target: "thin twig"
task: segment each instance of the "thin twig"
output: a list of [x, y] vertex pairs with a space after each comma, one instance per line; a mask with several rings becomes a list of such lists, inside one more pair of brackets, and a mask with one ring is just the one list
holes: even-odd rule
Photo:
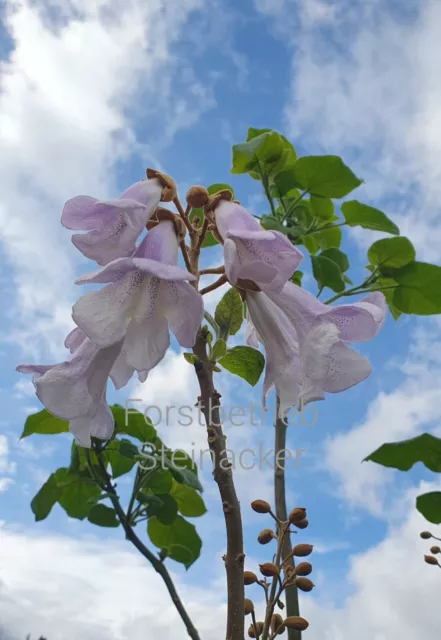
[[204, 288], [200, 290], [200, 294], [203, 295], [215, 290], [227, 282], [227, 278], [225, 274], [224, 274], [213, 283]]
[[192, 267], [189, 258], [187, 248], [184, 241], [185, 240], [181, 241], [180, 246], [183, 257], [186, 267], [189, 272], [192, 272]]
[[254, 609], [251, 613], [252, 618], [252, 622], [254, 629], [255, 634], [255, 638], [258, 640], [260, 638], [260, 634], [258, 630], [258, 627], [255, 614], [255, 613]]
[[203, 269], [199, 271], [199, 276], [206, 275], [212, 275], [221, 274], [225, 273], [225, 267], [226, 266], [222, 265], [221, 266], [212, 268]]
[[173, 202], [177, 210], [184, 222], [190, 234], [195, 233], [195, 232], [190, 221], [188, 217], [188, 214], [184, 210], [180, 202], [178, 197], [177, 197], [173, 199]]
[[207, 218], [204, 218], [204, 221], [202, 227], [199, 232], [199, 236], [197, 246], [197, 250], [200, 250], [204, 241], [208, 229], [209, 223]]
[[[275, 605], [283, 589], [277, 592], [277, 587], [279, 583], [278, 577], [274, 577], [272, 583], [269, 598], [269, 602], [266, 611], [263, 633], [262, 634], [262, 640], [267, 640], [271, 621]], [[289, 526], [288, 522], [282, 524], [279, 528], [277, 551], [274, 564], [279, 567], [284, 542], [285, 534]]]

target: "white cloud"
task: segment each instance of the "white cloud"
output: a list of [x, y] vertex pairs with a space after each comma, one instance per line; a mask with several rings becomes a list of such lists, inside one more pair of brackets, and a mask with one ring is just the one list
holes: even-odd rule
[[0, 434], [0, 493], [6, 491], [9, 486], [15, 482], [10, 476], [16, 472], [16, 464], [9, 459], [10, 453], [9, 445], [8, 441], [7, 436]]

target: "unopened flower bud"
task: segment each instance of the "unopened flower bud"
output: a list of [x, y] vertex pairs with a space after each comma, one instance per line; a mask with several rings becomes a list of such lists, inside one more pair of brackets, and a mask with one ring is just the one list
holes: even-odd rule
[[432, 538], [432, 534], [431, 533], [427, 531], [424, 531], [420, 533], [420, 537], [423, 539], [428, 539]]
[[246, 598], [245, 597], [244, 604], [244, 609], [245, 615], [249, 615], [250, 614], [254, 611], [254, 607], [253, 603], [250, 599]]
[[272, 616], [271, 623], [271, 629], [273, 633], [277, 633], [277, 635], [281, 635], [283, 633], [284, 629], [284, 625], [282, 616], [279, 614], [275, 614]]
[[209, 199], [209, 194], [206, 188], [202, 186], [193, 186], [187, 191], [186, 198], [187, 204], [192, 208], [200, 208], [204, 207], [207, 203]]
[[295, 524], [300, 521], [304, 520], [306, 516], [306, 509], [302, 508], [294, 508], [290, 513], [288, 517], [288, 519], [291, 524]]
[[311, 592], [314, 587], [314, 585], [311, 580], [305, 577], [300, 577], [295, 579], [294, 583], [296, 587], [305, 592]]
[[294, 547], [293, 551], [293, 555], [299, 557], [304, 557], [308, 556], [312, 553], [313, 549], [313, 546], [308, 544], [299, 544]]
[[303, 562], [298, 564], [295, 570], [296, 575], [299, 576], [305, 576], [309, 575], [312, 571], [312, 565], [308, 562]]
[[299, 616], [290, 616], [284, 620], [284, 626], [289, 629], [293, 629], [299, 631], [304, 631], [310, 626], [307, 620]]
[[258, 580], [256, 574], [250, 571], [245, 571], [244, 574], [244, 584], [248, 586], [249, 585], [256, 583]]
[[256, 512], [262, 514], [266, 514], [270, 512], [271, 511], [271, 507], [269, 503], [268, 502], [264, 500], [259, 499], [252, 502], [251, 503], [251, 508]]
[[441, 548], [438, 546], [433, 546], [430, 548], [430, 552], [433, 554], [437, 554], [441, 553]]
[[425, 555], [424, 558], [426, 563], [430, 565], [438, 565], [438, 561], [435, 557], [427, 555]]
[[251, 625], [248, 630], [248, 636], [251, 638], [255, 638], [259, 636], [263, 633], [264, 626], [264, 622], [257, 622], [256, 625], [258, 636], [256, 636], [254, 625]]
[[266, 577], [273, 577], [279, 575], [279, 569], [275, 564], [271, 563], [267, 562], [269, 563], [264, 563], [260, 565], [259, 564], [260, 572]]
[[306, 518], [298, 522], [294, 523], [294, 526], [300, 529], [304, 529], [308, 527], [309, 523], [309, 522]]
[[257, 538], [258, 542], [263, 545], [269, 543], [275, 536], [274, 532], [270, 529], [263, 529], [259, 534]]
[[161, 199], [162, 202], [170, 202], [175, 199], [177, 194], [177, 190], [176, 185], [172, 178], [166, 174], [150, 168], [147, 168], [146, 173], [147, 179], [152, 179], [157, 178], [162, 185], [163, 189]]

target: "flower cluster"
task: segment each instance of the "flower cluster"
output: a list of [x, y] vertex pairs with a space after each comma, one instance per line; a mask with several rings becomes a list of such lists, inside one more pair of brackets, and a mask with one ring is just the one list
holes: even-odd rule
[[[381, 328], [385, 315], [385, 297], [376, 291], [354, 304], [329, 307], [289, 280], [303, 258], [300, 252], [281, 232], [264, 230], [256, 219], [238, 203], [231, 201], [231, 192], [221, 192], [211, 197], [202, 187], [192, 187], [203, 200], [207, 224], [199, 228], [178, 205], [179, 216], [159, 206], [161, 202], [177, 202], [175, 184], [167, 175], [147, 169], [147, 179], [130, 186], [117, 200], [103, 201], [87, 196], [78, 196], [65, 203], [61, 222], [68, 229], [87, 232], [72, 235], [72, 243], [87, 257], [97, 262], [101, 268], [79, 279], [77, 284], [104, 284], [102, 288], [89, 291], [76, 302], [71, 313], [76, 326], [64, 342], [71, 355], [58, 365], [19, 365], [18, 371], [32, 374], [37, 395], [49, 412], [67, 422], [79, 445], [91, 447], [91, 436], [108, 440], [113, 432], [113, 419], [106, 401], [107, 383], [109, 376], [117, 390], [126, 385], [134, 373], [144, 382], [150, 372], [163, 358], [170, 344], [170, 330], [182, 347], [193, 348], [203, 316], [203, 299], [197, 288], [198, 276], [197, 256], [205, 233], [209, 228], [223, 245], [225, 279], [240, 290], [247, 307], [247, 343], [251, 346], [263, 345], [267, 357], [263, 391], [264, 400], [271, 387], [276, 387], [283, 416], [292, 407], [323, 399], [325, 393], [339, 393], [367, 378], [371, 370], [368, 361], [351, 349], [347, 344], [372, 339]], [[192, 251], [187, 253], [184, 241], [187, 229], [192, 237]], [[183, 248], [187, 270], [178, 266], [179, 247]], [[146, 227], [147, 234], [138, 242]]]

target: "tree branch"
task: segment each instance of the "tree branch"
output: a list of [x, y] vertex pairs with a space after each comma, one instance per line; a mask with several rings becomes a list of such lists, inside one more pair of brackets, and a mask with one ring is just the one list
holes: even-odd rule
[[204, 288], [200, 290], [200, 294], [203, 295], [215, 290], [227, 282], [227, 278], [225, 274], [224, 274], [213, 283]]
[[219, 402], [220, 396], [214, 387], [212, 370], [207, 353], [207, 329], [201, 328], [198, 333], [197, 339], [193, 351], [198, 359], [194, 366], [199, 383], [201, 394], [200, 398], [201, 409], [204, 414], [207, 428], [209, 446], [213, 462], [213, 476], [218, 486], [223, 508], [227, 535], [227, 553], [224, 557], [227, 579], [228, 602], [226, 640], [244, 640], [245, 617], [244, 612], [244, 580], [243, 573], [244, 567], [243, 534], [240, 504], [237, 497], [232, 475], [231, 464], [228, 459], [225, 437], [222, 431], [219, 408]]

